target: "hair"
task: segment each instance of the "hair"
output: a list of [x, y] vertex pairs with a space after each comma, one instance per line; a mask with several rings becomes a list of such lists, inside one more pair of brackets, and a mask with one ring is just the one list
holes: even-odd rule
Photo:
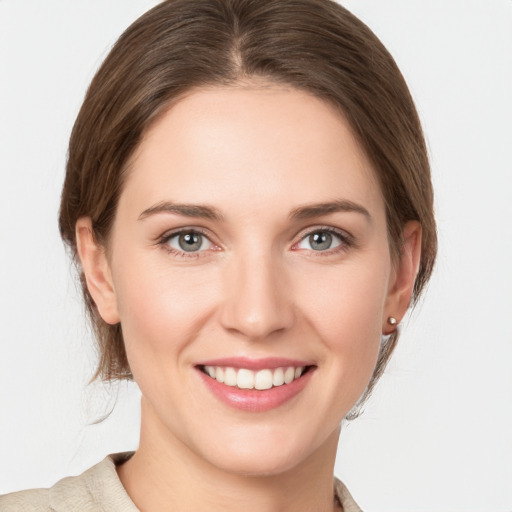
[[[385, 202], [390, 251], [395, 259], [400, 257], [403, 225], [409, 220], [418, 220], [422, 229], [421, 261], [413, 292], [413, 304], [417, 301], [432, 272], [437, 246], [429, 162], [420, 121], [407, 86], [393, 58], [369, 28], [343, 7], [330, 0], [166, 0], [150, 10], [138, 19], [121, 35], [92, 80], [72, 131], [60, 209], [59, 224], [61, 236], [70, 248], [78, 265], [75, 224], [81, 216], [91, 217], [93, 236], [99, 244], [107, 245], [129, 161], [149, 125], [185, 93], [195, 88], [209, 86], [227, 86], [250, 80], [280, 83], [305, 91], [335, 106], [349, 122], [359, 142], [373, 164]], [[99, 314], [80, 270], [82, 291], [99, 346], [99, 362], [95, 377], [107, 380], [132, 378], [125, 350], [121, 326], [106, 324]], [[384, 369], [398, 340], [398, 330], [384, 338], [375, 370], [364, 397], [368, 396]]]

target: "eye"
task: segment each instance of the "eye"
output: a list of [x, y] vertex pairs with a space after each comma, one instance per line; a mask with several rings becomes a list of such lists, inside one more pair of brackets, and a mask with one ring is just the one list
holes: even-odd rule
[[184, 252], [191, 253], [203, 251], [211, 249], [213, 246], [212, 242], [203, 234], [197, 231], [191, 230], [183, 231], [168, 236], [164, 241], [166, 245], [178, 252]]
[[331, 250], [336, 248], [347, 242], [346, 238], [339, 234], [333, 231], [324, 229], [319, 229], [308, 234], [295, 246], [299, 249], [313, 250], [318, 252]]

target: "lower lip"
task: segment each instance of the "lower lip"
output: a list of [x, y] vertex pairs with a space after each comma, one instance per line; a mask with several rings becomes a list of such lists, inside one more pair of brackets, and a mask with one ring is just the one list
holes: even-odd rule
[[310, 368], [304, 375], [288, 384], [284, 384], [267, 390], [242, 389], [225, 385], [210, 377], [200, 370], [197, 369], [203, 381], [213, 394], [224, 403], [234, 408], [250, 412], [262, 412], [274, 409], [284, 404], [295, 397], [302, 391], [309, 381], [314, 369]]

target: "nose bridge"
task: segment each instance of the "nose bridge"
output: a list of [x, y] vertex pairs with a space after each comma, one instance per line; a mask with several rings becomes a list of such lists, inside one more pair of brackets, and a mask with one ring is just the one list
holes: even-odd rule
[[259, 251], [248, 251], [233, 257], [226, 269], [225, 283], [226, 292], [221, 315], [221, 320], [225, 328], [239, 333], [250, 339], [259, 339], [264, 338], [275, 332], [289, 329], [293, 321], [293, 300], [286, 282], [285, 272], [281, 261], [272, 255], [271, 251], [257, 250]]

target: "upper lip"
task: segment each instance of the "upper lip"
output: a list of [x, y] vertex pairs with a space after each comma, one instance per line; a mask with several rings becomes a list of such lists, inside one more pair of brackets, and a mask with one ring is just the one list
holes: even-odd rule
[[242, 368], [251, 370], [272, 369], [283, 367], [303, 367], [315, 365], [312, 361], [277, 357], [269, 357], [256, 359], [247, 357], [228, 357], [226, 358], [212, 359], [199, 362], [196, 366], [214, 366], [225, 367]]

